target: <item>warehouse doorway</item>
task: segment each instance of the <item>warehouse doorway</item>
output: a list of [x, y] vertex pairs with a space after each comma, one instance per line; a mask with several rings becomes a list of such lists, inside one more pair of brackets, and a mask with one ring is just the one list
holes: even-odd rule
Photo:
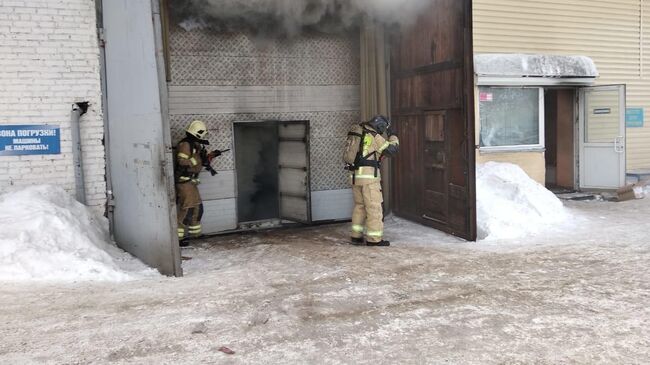
[[[120, 0], [103, 3], [106, 43], [107, 115], [111, 138], [108, 154], [114, 219], [113, 231], [119, 245], [167, 275], [182, 275], [180, 252], [177, 239], [172, 145], [184, 136], [183, 127], [196, 118], [206, 122], [213, 147], [234, 149], [214, 162], [218, 175], [211, 177], [202, 172], [201, 194], [207, 212], [202, 220], [205, 231], [222, 232], [237, 230], [242, 222], [276, 215], [281, 222], [312, 222], [310, 159], [314, 162], [314, 215], [318, 221], [347, 219], [353, 194], [340, 163], [340, 153], [349, 125], [358, 122], [362, 103], [359, 90], [373, 83], [360, 81], [360, 75], [387, 71], [382, 64], [367, 61], [367, 70], [359, 70], [360, 50], [358, 34], [326, 35], [309, 31], [292, 43], [279, 36], [262, 49], [256, 47], [256, 36], [244, 32], [182, 31], [179, 22], [169, 23], [168, 9], [156, 1]], [[396, 34], [390, 67], [391, 115], [404, 144], [392, 167], [391, 195], [396, 214], [471, 240], [476, 239], [475, 198], [472, 38], [471, 0], [428, 0], [429, 7], [419, 12], [420, 16]], [[277, 157], [265, 161], [277, 165], [277, 184], [251, 190], [248, 200], [257, 194], [268, 200], [239, 216], [236, 162], [237, 147], [231, 134], [236, 120], [276, 121]], [[315, 143], [310, 146], [310, 124], [304, 121], [284, 122], [293, 117], [311, 120]], [[276, 147], [265, 147], [262, 151], [276, 151]], [[268, 202], [277, 193], [277, 204]], [[376, 39], [382, 45], [388, 36]]]
[[258, 122], [254, 123], [235, 123], [234, 128], [236, 169], [237, 181], [237, 218], [240, 223], [248, 223], [268, 221], [279, 217], [278, 162], [278, 136], [277, 125], [272, 122]]
[[309, 121], [263, 121], [261, 122], [237, 122], [233, 123], [237, 198], [237, 216], [239, 229], [246, 229], [277, 226], [284, 222], [311, 223], [311, 201], [309, 139]]

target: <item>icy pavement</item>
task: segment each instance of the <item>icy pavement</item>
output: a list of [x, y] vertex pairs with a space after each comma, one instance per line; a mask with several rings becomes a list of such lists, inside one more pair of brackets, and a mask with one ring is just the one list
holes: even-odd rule
[[[396, 245], [389, 248], [352, 247], [346, 244], [346, 226], [336, 225], [213, 238], [183, 252], [186, 277], [181, 279], [159, 277], [121, 283], [95, 283], [56, 285], [3, 285], [0, 289], [0, 364], [77, 363], [181, 364], [192, 363], [272, 364], [644, 364], [650, 357], [650, 247], [648, 243], [650, 199], [620, 203], [573, 202], [568, 205], [574, 219], [527, 240], [468, 243], [402, 220], [389, 218], [387, 232]], [[224, 346], [236, 352], [231, 356], [217, 350]]]

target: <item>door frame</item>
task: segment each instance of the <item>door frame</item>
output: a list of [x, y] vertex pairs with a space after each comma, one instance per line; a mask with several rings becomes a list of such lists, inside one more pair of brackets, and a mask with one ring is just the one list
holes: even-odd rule
[[576, 97], [577, 97], [578, 119], [576, 135], [578, 148], [576, 152], [576, 188], [579, 190], [612, 190], [612, 188], [583, 186], [583, 181], [585, 164], [583, 163], [585, 155], [585, 145], [599, 145], [604, 146], [610, 143], [589, 143], [585, 142], [584, 134], [586, 131], [586, 92], [593, 90], [617, 90], [622, 91], [619, 96], [619, 102], [620, 106], [619, 111], [619, 129], [622, 135], [616, 138], [614, 144], [614, 148], [621, 143], [618, 139], [622, 139], [622, 152], [619, 153], [619, 164], [621, 168], [619, 179], [619, 187], [625, 185], [627, 167], [626, 162], [627, 131], [626, 124], [626, 93], [627, 89], [626, 84], [615, 84], [611, 85], [604, 85], [583, 87], [579, 88]]
[[[306, 119], [304, 120], [289, 120], [285, 121], [277, 119], [265, 119], [261, 120], [235, 120], [231, 123], [232, 141], [232, 153], [236, 162], [237, 156], [237, 145], [235, 142], [235, 133], [236, 125], [243, 124], [268, 123], [275, 126], [279, 131], [280, 123], [297, 124], [304, 124], [306, 127], [306, 136], [307, 172], [307, 202], [308, 208], [307, 212], [308, 218], [308, 222], [296, 222], [296, 223], [309, 225], [313, 224], [312, 214], [311, 183], [311, 121]], [[239, 209], [238, 204], [235, 204], [235, 212], [237, 224], [237, 229], [214, 233], [216, 235], [224, 233], [241, 232], [264, 229], [271, 229], [281, 227], [286, 225], [283, 221], [281, 210], [279, 206], [278, 217], [261, 221], [243, 222], [239, 220]], [[237, 164], [235, 163], [234, 183], [235, 197], [236, 202], [238, 202], [239, 196], [239, 187], [238, 176], [236, 172]], [[278, 202], [280, 202], [280, 188], [278, 184]], [[278, 144], [280, 143], [278, 134]]]

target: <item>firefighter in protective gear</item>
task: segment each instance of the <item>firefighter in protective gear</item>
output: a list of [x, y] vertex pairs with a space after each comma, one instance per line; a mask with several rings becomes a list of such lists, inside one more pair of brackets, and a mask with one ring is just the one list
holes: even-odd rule
[[209, 144], [206, 138], [207, 134], [207, 128], [204, 122], [195, 119], [186, 129], [186, 137], [178, 143], [176, 148], [175, 165], [175, 183], [177, 198], [177, 214], [178, 236], [181, 247], [188, 246], [188, 237], [197, 237], [201, 235], [201, 220], [203, 213], [203, 206], [198, 187], [200, 181], [198, 176], [203, 167], [204, 163], [202, 156], [205, 157], [205, 145]]
[[[365, 243], [369, 246], [389, 246], [390, 242], [383, 239], [383, 211], [382, 207], [383, 199], [381, 185], [380, 167], [381, 159], [386, 156], [390, 157], [396, 154], [399, 148], [399, 138], [390, 131], [390, 122], [386, 117], [377, 116], [368, 122], [360, 124], [364, 130], [362, 160], [358, 167], [350, 173], [353, 187], [354, 205], [351, 234], [352, 243], [356, 245], [363, 245], [365, 236]], [[383, 133], [388, 133], [388, 140], [384, 138]]]

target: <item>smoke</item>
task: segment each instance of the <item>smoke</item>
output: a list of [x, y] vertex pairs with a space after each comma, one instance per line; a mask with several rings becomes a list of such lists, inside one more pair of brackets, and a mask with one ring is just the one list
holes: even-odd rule
[[315, 29], [328, 32], [340, 32], [358, 26], [364, 17], [386, 24], [395, 24], [406, 25], [415, 20], [431, 1], [427, 0], [234, 0], [170, 0], [173, 20], [186, 30], [208, 27], [223, 31], [247, 29], [259, 34], [294, 36], [307, 29]]

